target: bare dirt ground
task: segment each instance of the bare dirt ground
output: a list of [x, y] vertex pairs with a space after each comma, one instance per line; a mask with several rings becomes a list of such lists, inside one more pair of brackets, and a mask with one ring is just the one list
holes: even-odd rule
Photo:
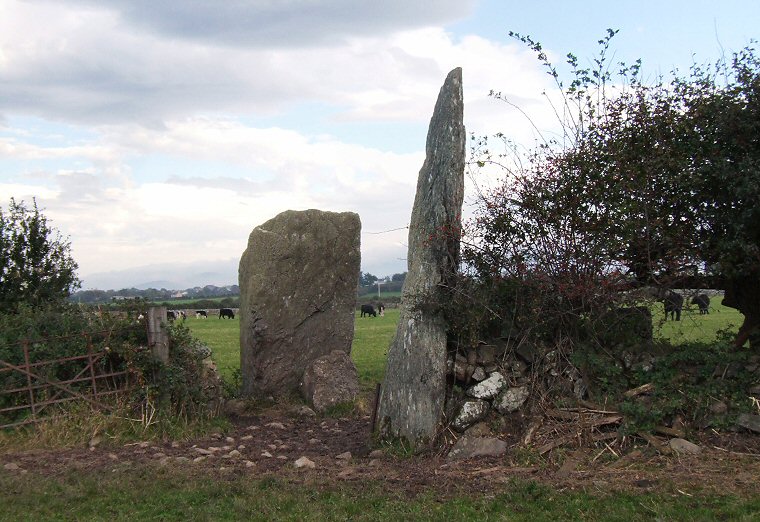
[[[760, 437], [747, 433], [701, 432], [689, 438], [703, 449], [699, 455], [661, 455], [642, 440], [631, 439], [581, 448], [566, 446], [541, 456], [514, 443], [506, 456], [453, 461], [432, 452], [414, 456], [395, 456], [389, 451], [371, 455], [370, 417], [322, 418], [298, 416], [275, 410], [234, 418], [232, 430], [192, 441], [156, 443], [144, 442], [115, 447], [104, 441], [94, 447], [0, 454], [0, 467], [51, 476], [77, 469], [81, 472], [145, 466], [180, 466], [214, 476], [280, 477], [292, 482], [322, 485], [373, 482], [380, 483], [386, 491], [409, 495], [432, 491], [444, 495], [472, 492], [494, 493], [514, 479], [537, 481], [561, 490], [583, 490], [591, 493], [621, 490], [634, 492], [663, 491], [687, 495], [710, 493], [748, 495], [760, 494]], [[305, 456], [315, 464], [314, 468], [296, 468], [295, 461]]]

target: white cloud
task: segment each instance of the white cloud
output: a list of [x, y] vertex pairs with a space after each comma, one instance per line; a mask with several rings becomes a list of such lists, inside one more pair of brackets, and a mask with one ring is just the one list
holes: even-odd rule
[[[347, 23], [377, 10], [377, 2], [352, 3], [357, 11], [332, 25], [340, 38], [311, 35], [269, 47], [233, 31], [219, 41], [217, 20], [211, 20], [203, 35], [187, 31], [203, 8], [201, 2], [188, 3], [186, 18], [171, 27], [166, 17], [152, 21], [132, 10], [131, 2], [70, 2], [65, 4], [41, 2], [11, 2], [10, 16], [0, 18], [0, 113], [9, 116], [0, 130], [0, 166], [7, 166], [0, 181], [0, 197], [38, 197], [57, 227], [70, 236], [82, 274], [169, 261], [186, 262], [240, 257], [252, 228], [286, 209], [317, 209], [359, 212], [365, 233], [404, 227], [408, 222], [425, 142], [424, 131], [446, 72], [457, 66], [464, 67], [465, 121], [469, 131], [481, 134], [502, 130], [522, 140], [532, 135], [531, 125], [522, 115], [487, 98], [489, 89], [501, 90], [525, 107], [541, 107], [539, 93], [549, 84], [532, 57], [521, 48], [471, 36], [458, 40], [442, 29], [422, 26], [457, 16], [470, 8], [470, 3], [440, 2], [441, 12], [405, 21], [403, 13], [416, 13], [430, 2], [405, 2], [390, 10], [365, 33]], [[364, 269], [379, 275], [404, 270], [406, 230], [389, 234], [363, 234]], [[361, 134], [361, 125], [413, 122], [416, 128], [400, 127], [411, 154], [385, 150]], [[61, 122], [63, 135], [51, 140], [44, 128], [13, 127], [15, 122], [33, 114], [43, 122]], [[314, 22], [296, 8], [305, 2], [291, 2], [290, 31]], [[322, 113], [298, 115], [301, 106], [309, 103], [318, 104]], [[228, 15], [237, 3], [213, 3]], [[65, 125], [85, 132], [67, 140]], [[540, 108], [535, 119], [541, 125], [552, 125]], [[166, 14], [163, 2], [143, 11]], [[337, 1], [318, 4], [335, 7], [344, 5]], [[265, 9], [264, 2], [252, 2], [254, 8]], [[419, 27], [399, 32], [390, 28]]]

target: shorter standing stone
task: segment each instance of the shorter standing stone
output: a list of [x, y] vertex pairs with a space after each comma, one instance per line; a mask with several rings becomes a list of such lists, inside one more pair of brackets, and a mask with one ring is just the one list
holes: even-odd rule
[[301, 391], [305, 399], [312, 403], [316, 411], [321, 413], [333, 406], [343, 403], [350, 403], [355, 400], [359, 390], [357, 369], [347, 352], [336, 350], [328, 354], [317, 358], [305, 371], [301, 385]]
[[304, 372], [314, 360], [335, 350], [350, 353], [353, 336], [357, 281], [359, 276], [361, 223], [358, 215], [350, 212], [338, 213], [313, 210], [286, 211], [254, 229], [249, 236], [248, 244], [239, 265], [242, 392], [244, 396], [286, 396], [297, 389]]

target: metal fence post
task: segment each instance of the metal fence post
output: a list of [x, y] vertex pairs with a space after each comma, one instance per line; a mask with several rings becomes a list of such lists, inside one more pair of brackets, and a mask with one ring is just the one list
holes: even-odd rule
[[169, 360], [169, 337], [165, 325], [167, 321], [167, 312], [166, 307], [152, 307], [148, 309], [148, 343], [153, 355], [166, 364]]

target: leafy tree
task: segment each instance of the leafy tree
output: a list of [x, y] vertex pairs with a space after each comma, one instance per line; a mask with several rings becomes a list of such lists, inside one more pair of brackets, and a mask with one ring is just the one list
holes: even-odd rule
[[70, 256], [70, 244], [67, 238], [63, 238], [58, 231], [50, 227], [46, 218], [41, 212], [34, 199], [31, 207], [27, 207], [23, 201], [17, 202], [12, 197], [6, 211], [0, 208], [0, 305], [4, 311], [15, 312], [22, 303], [34, 307], [67, 297], [71, 291], [79, 287], [81, 283], [76, 276], [77, 263]]
[[[746, 317], [735, 344], [742, 345], [760, 322], [760, 181], [760, 62], [751, 46], [733, 56], [732, 61], [693, 67], [685, 78], [674, 73], [672, 79], [648, 85], [639, 80], [640, 65], [610, 64], [606, 55], [615, 30], [600, 41], [602, 51], [589, 69], [580, 66], [575, 56], [567, 55], [572, 79], [566, 86], [538, 43], [528, 37], [512, 34], [535, 51], [564, 94], [562, 105], [556, 109], [565, 130], [561, 137], [543, 141], [527, 155], [516, 155], [509, 145], [501, 154], [490, 149], [493, 140], [476, 140], [473, 149], [479, 166], [496, 165], [504, 169], [504, 182], [493, 191], [485, 192], [469, 230], [471, 243], [462, 252], [474, 273], [498, 294], [499, 280], [521, 285], [520, 303], [506, 299], [512, 311], [541, 310], [556, 335], [572, 335], [580, 318], [619, 304], [620, 289], [649, 285], [660, 287], [711, 285], [726, 289], [724, 304], [738, 308]], [[510, 145], [502, 134], [497, 136], [501, 143]]]
[[374, 285], [377, 280], [378, 282], [378, 277], [370, 273], [360, 272], [359, 279], [359, 286], [368, 287]]

